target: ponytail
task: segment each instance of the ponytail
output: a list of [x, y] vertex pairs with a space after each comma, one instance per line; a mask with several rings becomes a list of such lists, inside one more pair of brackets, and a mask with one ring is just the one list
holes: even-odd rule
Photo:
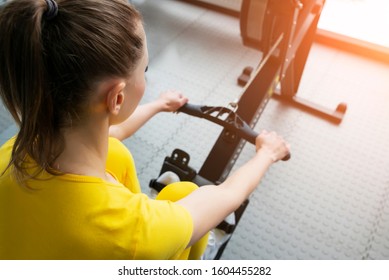
[[14, 167], [18, 174], [24, 174], [27, 167], [25, 163], [27, 155], [33, 158], [44, 170], [51, 164], [53, 159], [49, 159], [54, 148], [52, 140], [57, 132], [51, 122], [53, 118], [53, 111], [52, 100], [48, 88], [43, 58], [43, 48], [41, 39], [42, 25], [42, 17], [47, 7], [44, 1], [30, 1], [23, 0], [9, 2], [0, 13], [0, 93], [5, 105], [19, 126], [19, 132], [16, 137], [12, 152], [10, 165]]

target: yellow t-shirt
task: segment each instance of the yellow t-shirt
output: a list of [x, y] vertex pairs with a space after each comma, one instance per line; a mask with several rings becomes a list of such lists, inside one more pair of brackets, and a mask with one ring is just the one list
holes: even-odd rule
[[[28, 187], [18, 185], [8, 171], [0, 179], [0, 259], [174, 259], [179, 257], [189, 243], [193, 229], [192, 218], [185, 208], [169, 201], [150, 200], [145, 194], [141, 194], [134, 163], [131, 154], [118, 139], [109, 138], [109, 154], [107, 162], [107, 171], [114, 175], [121, 184], [114, 184], [95, 177], [68, 174], [59, 176], [41, 175], [47, 180], [28, 180]], [[0, 148], [0, 175], [8, 164], [14, 140], [12, 139]]]

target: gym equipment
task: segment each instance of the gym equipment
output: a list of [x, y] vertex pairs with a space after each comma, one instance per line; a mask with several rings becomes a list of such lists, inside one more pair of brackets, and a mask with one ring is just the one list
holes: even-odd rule
[[[241, 33], [244, 45], [258, 49], [263, 53], [262, 59], [256, 69], [246, 67], [238, 80], [238, 84], [244, 87], [243, 92], [238, 101], [229, 103], [230, 108], [204, 106], [188, 104], [179, 111], [197, 117], [203, 118], [223, 126], [223, 129], [198, 173], [189, 166], [190, 155], [179, 149], [174, 150], [170, 157], [166, 157], [161, 170], [160, 175], [167, 171], [171, 171], [177, 174], [181, 180], [192, 181], [200, 186], [208, 184], [219, 184], [225, 180], [233, 167], [247, 140], [252, 143], [255, 141], [256, 134], [252, 129], [257, 122], [271, 97], [306, 111], [317, 115], [337, 124], [341, 122], [347, 109], [347, 104], [340, 103], [334, 111], [327, 109], [296, 96], [301, 78], [317, 27], [318, 22], [325, 0], [243, 0], [240, 15], [240, 21]], [[218, 226], [232, 234], [249, 202], [245, 201], [235, 213], [235, 225], [227, 225], [223, 223]], [[159, 190], [164, 187], [155, 180], [150, 180], [150, 187]], [[228, 239], [220, 249], [215, 259], [219, 259], [228, 242]]]
[[[266, 54], [270, 47], [280, 34], [284, 34], [284, 38], [279, 49], [279, 58], [282, 65], [280, 67], [280, 88], [275, 91], [272, 97], [282, 102], [318, 116], [336, 124], [340, 124], [347, 109], [347, 104], [341, 102], [335, 110], [328, 109], [297, 96], [298, 88], [307, 58], [317, 30], [317, 25], [325, 0], [281, 0], [277, 1], [273, 0], [246, 0], [242, 4], [240, 23], [242, 37], [244, 45], [260, 50]], [[254, 27], [260, 26], [259, 31]]]

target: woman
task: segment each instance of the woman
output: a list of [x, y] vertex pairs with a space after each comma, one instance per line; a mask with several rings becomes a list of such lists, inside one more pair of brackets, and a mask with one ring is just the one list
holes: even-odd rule
[[[145, 91], [145, 73], [148, 63], [147, 43], [140, 14], [124, 0], [57, 0], [17, 0], [7, 3], [0, 13], [0, 92], [3, 102], [20, 127], [19, 133], [0, 148], [0, 206], [0, 259], [177, 259], [198, 258], [204, 249], [207, 233], [238, 207], [256, 187], [270, 165], [288, 154], [288, 144], [275, 133], [262, 132], [256, 141], [257, 151], [253, 158], [220, 185], [197, 187], [188, 182], [180, 182], [167, 186], [155, 201], [141, 193], [131, 154], [120, 141], [133, 133], [147, 120], [160, 111], [175, 111], [188, 101], [178, 92], [167, 92], [154, 102], [137, 107]], [[168, 200], [165, 193], [174, 193], [178, 190], [185, 190], [180, 197]]]

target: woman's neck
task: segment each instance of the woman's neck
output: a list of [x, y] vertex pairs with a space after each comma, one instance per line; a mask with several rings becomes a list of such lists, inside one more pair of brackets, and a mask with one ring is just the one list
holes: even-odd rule
[[106, 173], [106, 162], [108, 150], [108, 124], [101, 122], [100, 124], [95, 122], [91, 124], [64, 129], [63, 133], [64, 137], [64, 149], [60, 156], [57, 159], [54, 167], [61, 172], [66, 173], [98, 177], [107, 180], [111, 179]]

